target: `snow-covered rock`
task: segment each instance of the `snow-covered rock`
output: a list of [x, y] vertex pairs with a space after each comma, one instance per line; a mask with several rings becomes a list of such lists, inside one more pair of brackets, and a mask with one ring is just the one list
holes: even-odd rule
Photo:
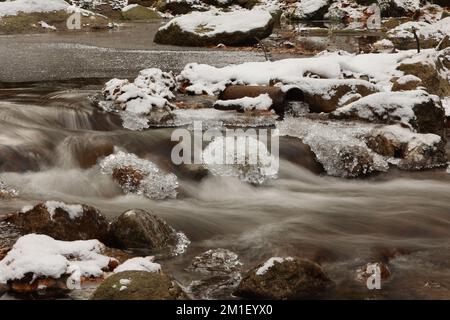
[[305, 78], [292, 85], [286, 85], [281, 88], [286, 91], [294, 87], [300, 89], [304, 96], [304, 100], [309, 106], [309, 110], [315, 112], [331, 112], [362, 97], [366, 96], [379, 91], [378, 87], [364, 80], [350, 79], [323, 79]]
[[62, 0], [48, 0], [44, 1], [26, 0], [15, 0], [13, 1], [0, 2], [0, 17], [5, 16], [11, 16], [16, 15], [19, 13], [24, 13], [51, 12], [56, 11], [67, 10], [70, 6], [66, 1]]
[[387, 32], [388, 39], [394, 43], [397, 49], [412, 49], [416, 48], [416, 42], [414, 38], [413, 30], [416, 30], [416, 33], [420, 40], [421, 48], [434, 48], [446, 35], [450, 35], [450, 16], [434, 23], [430, 23], [423, 21], [412, 21], [404, 23], [393, 29]]
[[[313, 76], [324, 79], [341, 79], [350, 76], [358, 79], [362, 74], [368, 77], [380, 87], [391, 88], [390, 79], [395, 76], [403, 76], [402, 72], [396, 69], [399, 62], [415, 55], [415, 51], [406, 51], [393, 54], [382, 53], [378, 54], [351, 54], [344, 52], [324, 52], [312, 58], [299, 58], [285, 59], [272, 62], [251, 62], [219, 68], [204, 64], [193, 63], [186, 65], [177, 78], [188, 93], [216, 95], [225, 90], [226, 86], [231, 84], [254, 85], [268, 85], [274, 81], [294, 85], [299, 82], [306, 81], [305, 76], [309, 79]], [[431, 51], [424, 50], [425, 54]]]
[[401, 91], [416, 90], [421, 83], [423, 83], [421, 79], [413, 75], [406, 75], [395, 79], [392, 86], [391, 90], [394, 91]]
[[129, 193], [143, 195], [151, 199], [155, 199], [176, 198], [177, 194], [178, 184], [177, 178], [174, 174], [162, 172], [155, 164], [148, 160], [140, 159], [136, 155], [120, 151], [103, 159], [100, 163], [102, 173], [109, 175], [117, 182], [125, 193]]
[[78, 240], [98, 239], [106, 242], [108, 229], [108, 223], [105, 217], [95, 208], [87, 205], [75, 204], [69, 204], [59, 201], [47, 201], [33, 206], [27, 206], [18, 212], [8, 217], [7, 221], [14, 224], [20, 229], [22, 233], [38, 233], [47, 235], [59, 240], [65, 240], [69, 241]]
[[439, 97], [429, 94], [422, 90], [414, 90], [416, 91], [392, 92], [382, 92], [373, 94], [362, 98], [357, 101], [338, 109], [331, 114], [335, 119], [359, 120], [382, 123], [401, 123], [414, 129], [421, 133], [434, 133], [443, 137], [444, 125], [444, 110], [441, 105]]
[[309, 260], [287, 257], [288, 258], [274, 257], [251, 270], [245, 275], [234, 294], [237, 296], [245, 298], [274, 299], [296, 299], [317, 297], [333, 285], [333, 283], [319, 265]]
[[155, 68], [143, 69], [133, 83], [125, 79], [112, 79], [105, 84], [102, 93], [106, 101], [100, 101], [99, 107], [108, 112], [117, 112], [121, 117], [125, 128], [132, 130], [140, 130], [147, 129], [152, 123], [153, 115], [160, 113], [164, 114], [168, 111], [170, 104], [167, 99], [171, 99], [175, 97], [172, 91], [176, 89], [176, 83], [172, 73], [167, 73]]
[[263, 39], [271, 34], [274, 22], [271, 15], [267, 11], [261, 10], [239, 10], [227, 12], [222, 12], [213, 10], [205, 12], [195, 12], [175, 18], [168, 22], [165, 26], [161, 27], [155, 36], [154, 41], [158, 43], [185, 46], [215, 46], [221, 43], [227, 45], [247, 45], [256, 43], [257, 39]]
[[101, 254], [104, 247], [98, 240], [76, 241], [69, 242], [56, 240], [45, 235], [29, 234], [18, 239], [6, 256], [0, 263], [0, 283], [10, 283], [14, 291], [14, 282], [19, 282], [28, 283], [30, 292], [44, 288], [39, 286], [40, 280], [50, 279], [67, 279], [67, 284], [75, 286], [79, 285], [81, 281], [81, 277], [102, 277], [105, 271], [109, 271], [109, 265], [114, 259]]
[[422, 80], [422, 84], [428, 92], [438, 95], [442, 98], [450, 95], [450, 47], [439, 51], [433, 50], [425, 50], [419, 54], [415, 54], [414, 56], [401, 60], [396, 69], [407, 75], [414, 75]]
[[286, 15], [289, 19], [298, 20], [322, 20], [330, 5], [332, 1], [330, 0], [300, 0], [294, 4], [294, 7], [286, 10]]
[[412, 132], [410, 129], [402, 127], [398, 125], [390, 125], [372, 130], [367, 136], [366, 142], [369, 147], [376, 152], [382, 155], [390, 158], [389, 161], [397, 166], [401, 169], [408, 170], [421, 170], [434, 167], [445, 166], [447, 163], [447, 159], [444, 140], [440, 136], [433, 134], [421, 134]]

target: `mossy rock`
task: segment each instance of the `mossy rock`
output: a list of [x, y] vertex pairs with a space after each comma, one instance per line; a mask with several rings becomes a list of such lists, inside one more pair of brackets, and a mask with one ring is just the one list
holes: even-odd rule
[[212, 36], [203, 36], [199, 33], [195, 33], [182, 30], [177, 24], [172, 24], [167, 28], [159, 30], [155, 35], [154, 42], [161, 44], [184, 46], [194, 46], [198, 47], [205, 46], [215, 46], [222, 43], [228, 46], [244, 46], [256, 44], [258, 39], [263, 39], [269, 36], [272, 32], [274, 24], [274, 20], [272, 18], [267, 25], [260, 28], [256, 28], [246, 32], [238, 31], [230, 33], [225, 32], [216, 34]]
[[185, 300], [187, 297], [178, 284], [171, 280], [167, 275], [142, 271], [125, 271], [113, 275], [107, 278], [96, 290], [90, 300]]
[[161, 17], [159, 13], [157, 11], [143, 6], [138, 5], [126, 11], [122, 11], [122, 18], [125, 20], [138, 20], [142, 21], [149, 20], [160, 19]]
[[[5, 16], [0, 19], [0, 33], [4, 33], [8, 34], [13, 33], [44, 32], [48, 32], [49, 30], [38, 26], [39, 21], [44, 21], [50, 25], [55, 26], [58, 31], [67, 31], [67, 21], [71, 14], [63, 10], [59, 11], [49, 12], [21, 13], [13, 16]], [[106, 28], [110, 21], [110, 19], [97, 15], [95, 16], [81, 17], [82, 30]], [[74, 32], [78, 30], [70, 30]]]

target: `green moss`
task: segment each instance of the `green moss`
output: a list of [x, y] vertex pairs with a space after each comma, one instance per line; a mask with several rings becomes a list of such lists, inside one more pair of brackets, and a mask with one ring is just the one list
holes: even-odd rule
[[94, 300], [165, 300], [186, 299], [186, 298], [180, 287], [173, 282], [168, 276], [155, 273], [140, 271], [128, 271], [115, 274], [107, 278], [97, 289], [94, 293], [91, 299]]
[[[65, 11], [53, 11], [55, 12], [35, 13], [20, 13], [14, 16], [5, 16], [0, 19], [0, 33], [4, 33], [8, 34], [13, 33], [38, 32], [47, 32], [48, 30], [38, 26], [39, 21], [44, 21], [47, 23], [56, 27], [58, 31], [63, 31], [67, 30], [67, 20], [71, 14], [70, 14]], [[106, 27], [109, 21], [108, 19], [100, 16], [94, 16], [86, 17], [82, 16], [82, 25], [89, 24], [89, 28]]]
[[140, 6], [138, 6], [121, 13], [124, 20], [141, 20], [139, 21], [150, 20], [159, 19], [161, 18], [160, 14], [156, 11], [152, 9], [146, 7]]

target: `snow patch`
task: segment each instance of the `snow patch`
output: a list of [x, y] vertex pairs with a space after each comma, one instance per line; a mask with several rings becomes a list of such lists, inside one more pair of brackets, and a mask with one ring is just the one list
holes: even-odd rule
[[283, 263], [285, 261], [291, 261], [295, 260], [291, 257], [284, 258], [280, 257], [273, 257], [269, 259], [258, 269], [257, 268], [256, 275], [258, 276], [262, 276], [274, 266], [275, 262], [279, 263]]
[[19, 280], [24, 278], [29, 273], [33, 274], [33, 280], [42, 277], [49, 277], [57, 279], [64, 275], [74, 275], [73, 270], [78, 270], [76, 277], [75, 282], [79, 282], [81, 276], [88, 277], [99, 277], [103, 275], [103, 269], [107, 268], [111, 259], [101, 254], [105, 246], [97, 240], [77, 241], [60, 241], [44, 235], [29, 234], [19, 238], [7, 255], [0, 263], [0, 283], [5, 283], [10, 280]]
[[[159, 273], [161, 270], [161, 265], [157, 263], [153, 262], [154, 258], [153, 256], [149, 256], [147, 257], [139, 257], [130, 259], [126, 261], [120, 265], [115, 269], [114, 268], [114, 273], [117, 273], [127, 271], [142, 271], [155, 273]], [[120, 282], [123, 286], [128, 284]]]

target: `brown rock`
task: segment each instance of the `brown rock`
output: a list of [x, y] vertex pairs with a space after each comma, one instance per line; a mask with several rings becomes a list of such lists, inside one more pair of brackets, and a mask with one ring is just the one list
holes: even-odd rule
[[80, 211], [76, 216], [72, 216], [64, 203], [58, 202], [55, 206], [53, 214], [48, 210], [47, 202], [36, 205], [25, 212], [16, 213], [8, 217], [6, 221], [17, 226], [23, 234], [33, 233], [44, 234], [58, 240], [63, 240], [67, 241], [97, 239], [103, 242], [107, 239], [108, 227], [108, 223], [106, 219], [96, 208], [86, 205], [79, 205]]
[[416, 90], [422, 82], [421, 79], [411, 75], [407, 76], [405, 76], [398, 78], [393, 81], [393, 84], [391, 90], [394, 91], [401, 91]]
[[143, 210], [135, 209], [126, 212], [121, 215], [110, 224], [110, 242], [112, 246], [120, 248], [135, 249], [160, 250], [176, 244], [176, 231], [160, 218]]
[[[188, 299], [186, 295], [178, 284], [165, 274], [145, 272], [143, 271], [127, 271], [115, 274], [107, 278], [97, 289], [94, 293], [91, 299], [94, 300], [183, 300]], [[123, 279], [128, 280], [126, 285], [123, 284]]]
[[432, 64], [423, 62], [417, 62], [409, 63], [403, 62], [396, 68], [404, 73], [419, 77], [422, 81], [423, 86], [426, 87], [427, 91], [433, 94], [435, 94], [441, 97], [445, 97], [450, 95], [450, 84], [448, 80], [441, 76], [442, 72], [450, 70], [450, 48], [447, 48], [440, 51]]
[[328, 288], [332, 286], [332, 282], [324, 272], [320, 266], [315, 263], [308, 260], [293, 258], [285, 258], [281, 262], [273, 261], [273, 266], [269, 268], [264, 272], [257, 272], [264, 266], [261, 265], [249, 271], [244, 277], [234, 294], [237, 296], [245, 298], [270, 299], [296, 299], [316, 297], [321, 294]]
[[[378, 91], [375, 86], [368, 82], [363, 80], [355, 80], [351, 79], [347, 80], [310, 79], [309, 79], [306, 83], [297, 85], [304, 95], [304, 101], [308, 103], [312, 112], [324, 112], [329, 113], [337, 109], [337, 108], [352, 102], [361, 97], [369, 95]], [[315, 86], [310, 86], [311, 81]], [[345, 100], [344, 97], [348, 97]]]
[[112, 175], [113, 179], [117, 182], [125, 189], [129, 192], [133, 193], [138, 191], [140, 187], [141, 182], [144, 177], [143, 173], [130, 166], [122, 166], [124, 167], [115, 168]]

